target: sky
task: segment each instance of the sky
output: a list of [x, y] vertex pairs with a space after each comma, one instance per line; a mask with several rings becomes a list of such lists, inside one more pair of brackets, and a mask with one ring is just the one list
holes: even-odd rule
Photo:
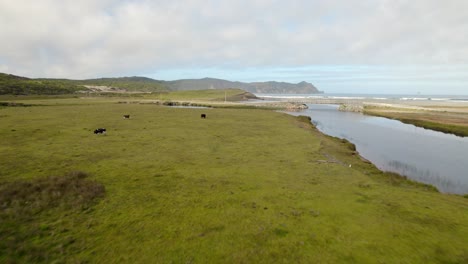
[[320, 90], [330, 93], [414, 94], [468, 94], [468, 0], [290, 0], [286, 1], [264, 0], [189, 0], [183, 1], [171, 0], [0, 0], [0, 72], [35, 78], [40, 77], [80, 79], [106, 77], [141, 76], [164, 80], [211, 77], [239, 81], [262, 81], [311, 82]]

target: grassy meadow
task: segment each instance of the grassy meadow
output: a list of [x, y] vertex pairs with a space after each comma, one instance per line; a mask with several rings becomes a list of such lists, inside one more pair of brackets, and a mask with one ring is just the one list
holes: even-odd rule
[[[468, 199], [460, 196], [439, 193], [429, 186], [411, 182], [393, 174], [383, 173], [359, 158], [350, 143], [321, 134], [304, 118], [262, 109], [196, 108], [177, 108], [148, 104], [120, 104], [113, 98], [87, 99], [70, 98], [29, 100], [29, 104], [44, 104], [40, 106], [0, 108], [0, 227], [0, 263], [62, 262], [81, 263], [468, 263]], [[94, 135], [93, 130], [100, 127], [107, 128], [107, 135]], [[122, 114], [131, 114], [131, 119], [123, 119]], [[206, 119], [199, 118], [202, 113], [207, 115]], [[19, 194], [26, 187], [27, 194]]]

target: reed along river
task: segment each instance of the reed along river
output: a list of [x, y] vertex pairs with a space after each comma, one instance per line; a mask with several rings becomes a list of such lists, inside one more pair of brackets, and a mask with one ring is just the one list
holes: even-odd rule
[[338, 105], [319, 105], [309, 104], [309, 109], [299, 112], [286, 112], [292, 115], [304, 115], [312, 117], [312, 121], [321, 132], [335, 137], [344, 138], [355, 144], [358, 152], [362, 156], [370, 161], [383, 171], [389, 171], [404, 175], [413, 180], [433, 185], [441, 192], [461, 194], [468, 194], [468, 139], [452, 135], [417, 127], [395, 120], [379, 117], [368, 116], [358, 113], [338, 111]]

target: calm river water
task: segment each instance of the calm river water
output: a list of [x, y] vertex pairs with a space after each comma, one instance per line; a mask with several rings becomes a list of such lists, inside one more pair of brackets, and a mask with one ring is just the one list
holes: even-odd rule
[[346, 139], [355, 144], [360, 155], [369, 160], [381, 170], [395, 172], [414, 180], [430, 184], [437, 187], [442, 192], [464, 194], [468, 193], [468, 138], [463, 138], [452, 135], [425, 129], [402, 123], [398, 121], [385, 118], [369, 116], [357, 113], [338, 111], [338, 105], [308, 105], [310, 109], [300, 112], [289, 112], [293, 115], [306, 115], [311, 117], [313, 122], [320, 131], [329, 135]]

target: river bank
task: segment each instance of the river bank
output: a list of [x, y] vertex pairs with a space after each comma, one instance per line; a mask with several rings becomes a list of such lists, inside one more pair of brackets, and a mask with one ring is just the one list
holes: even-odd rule
[[340, 106], [341, 111], [357, 112], [369, 115], [385, 117], [397, 120], [420, 127], [464, 137], [468, 137], [468, 96], [454, 96], [450, 97], [446, 96], [431, 97], [413, 96], [407, 97], [400, 95], [391, 96], [377, 95], [369, 96], [349, 95], [345, 96], [303, 95], [292, 96], [288, 95], [256, 95], [266, 100], [272, 100], [290, 102], [294, 102], [298, 104], [335, 104]]
[[404, 123], [412, 124], [416, 126], [452, 134], [463, 137], [468, 137], [468, 107], [462, 106], [433, 105], [402, 107], [399, 105], [392, 105], [366, 104], [363, 109], [363, 113], [369, 115], [385, 117], [402, 121]]
[[466, 149], [468, 149], [468, 138], [463, 138], [430, 130], [419, 128], [386, 118], [363, 115], [359, 113], [340, 111], [338, 105], [309, 105], [309, 109], [300, 113], [289, 112], [293, 115], [303, 115], [310, 116], [313, 122], [319, 130], [328, 135], [346, 139], [355, 144], [360, 154], [384, 171], [391, 171], [414, 180], [435, 186], [442, 192], [468, 194], [468, 178], [466, 178]]
[[463, 137], [468, 137], [468, 105], [450, 105], [437, 103], [433, 104], [428, 103], [420, 104], [411, 103], [404, 104], [392, 102], [380, 102], [376, 103], [374, 102], [359, 101], [350, 103], [349, 102], [340, 104], [339, 111], [359, 112], [368, 115], [384, 117], [401, 121], [401, 122], [432, 130], [448, 133]]

